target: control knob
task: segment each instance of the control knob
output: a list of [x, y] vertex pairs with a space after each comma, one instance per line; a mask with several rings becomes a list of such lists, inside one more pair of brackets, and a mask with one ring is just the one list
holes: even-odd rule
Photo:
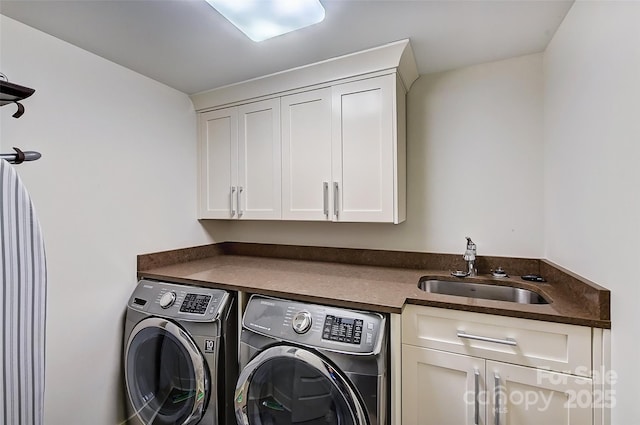
[[176, 299], [176, 294], [174, 291], [170, 291], [163, 294], [159, 302], [161, 308], [166, 309], [172, 306], [174, 303]]
[[296, 313], [292, 321], [292, 327], [295, 332], [299, 334], [303, 334], [307, 332], [311, 328], [312, 322], [312, 318], [310, 313], [306, 311], [301, 311]]

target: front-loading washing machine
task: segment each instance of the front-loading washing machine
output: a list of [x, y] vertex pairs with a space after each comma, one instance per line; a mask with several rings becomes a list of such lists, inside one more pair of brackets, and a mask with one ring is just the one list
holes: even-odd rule
[[317, 425], [387, 425], [389, 405], [387, 364], [388, 360], [388, 341], [385, 316], [381, 314], [253, 295], [248, 302], [243, 316], [239, 350], [240, 372], [234, 398], [236, 418], [240, 425], [285, 425], [294, 424]]
[[124, 344], [124, 370], [127, 398], [126, 403], [129, 423], [135, 425], [226, 425], [234, 422], [233, 403], [233, 392], [237, 376], [237, 335], [236, 300], [232, 293], [218, 289], [199, 287], [146, 279], [141, 279], [128, 301], [125, 325]]

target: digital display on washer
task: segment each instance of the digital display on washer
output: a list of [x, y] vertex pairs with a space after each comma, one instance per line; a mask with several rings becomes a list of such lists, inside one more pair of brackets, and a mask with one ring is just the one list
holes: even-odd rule
[[192, 313], [201, 314], [205, 314], [208, 305], [211, 298], [211, 295], [193, 294], [187, 294], [180, 308], [180, 312]]
[[353, 344], [360, 344], [363, 325], [363, 320], [359, 319], [351, 319], [327, 315], [325, 319], [322, 338], [328, 340], [348, 343]]

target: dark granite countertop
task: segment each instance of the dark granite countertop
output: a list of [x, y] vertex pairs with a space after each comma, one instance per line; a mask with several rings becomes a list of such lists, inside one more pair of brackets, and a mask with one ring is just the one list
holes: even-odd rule
[[[419, 290], [416, 283], [424, 276], [452, 279], [449, 272], [465, 265], [460, 256], [453, 255], [404, 252], [236, 243], [231, 242], [143, 255], [138, 256], [138, 277], [172, 281], [268, 295], [291, 299], [386, 313], [401, 313], [405, 303], [604, 328], [610, 328], [610, 291], [543, 260], [496, 257], [480, 257], [477, 263], [480, 274], [475, 278], [465, 278], [465, 280], [516, 286], [539, 292], [550, 304], [522, 304], [429, 293]], [[547, 280], [546, 284], [523, 281], [519, 276], [528, 273], [542, 274]], [[488, 272], [499, 265], [516, 277], [495, 279]]]

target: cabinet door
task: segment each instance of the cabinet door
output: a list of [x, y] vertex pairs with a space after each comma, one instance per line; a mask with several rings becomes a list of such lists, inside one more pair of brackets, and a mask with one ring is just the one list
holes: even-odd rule
[[485, 360], [473, 357], [444, 352], [402, 344], [402, 425], [485, 425], [486, 401], [483, 397], [484, 387]]
[[280, 128], [280, 99], [271, 99], [244, 105], [238, 107], [238, 119], [239, 123], [238, 138], [239, 143], [238, 150], [239, 159], [238, 164], [238, 217], [242, 219], [281, 219], [281, 151]]
[[282, 127], [282, 219], [295, 220], [331, 220], [331, 199], [329, 192], [331, 181], [331, 88], [325, 88], [283, 97], [281, 101]]
[[395, 75], [388, 75], [344, 84], [332, 87], [332, 130], [333, 198], [337, 201], [338, 221], [369, 222], [394, 222], [394, 187], [397, 182], [394, 165], [397, 160], [397, 135], [395, 129]]
[[236, 107], [202, 113], [199, 117], [200, 128], [199, 147], [199, 218], [210, 218], [227, 219], [232, 218], [236, 215], [234, 205], [236, 198], [235, 193], [231, 193], [237, 178], [237, 152], [238, 124]]
[[487, 390], [492, 406], [488, 411], [488, 423], [499, 425], [538, 425], [542, 424], [565, 425], [593, 425], [592, 396], [593, 392], [591, 379], [571, 375], [491, 361], [487, 361]]

